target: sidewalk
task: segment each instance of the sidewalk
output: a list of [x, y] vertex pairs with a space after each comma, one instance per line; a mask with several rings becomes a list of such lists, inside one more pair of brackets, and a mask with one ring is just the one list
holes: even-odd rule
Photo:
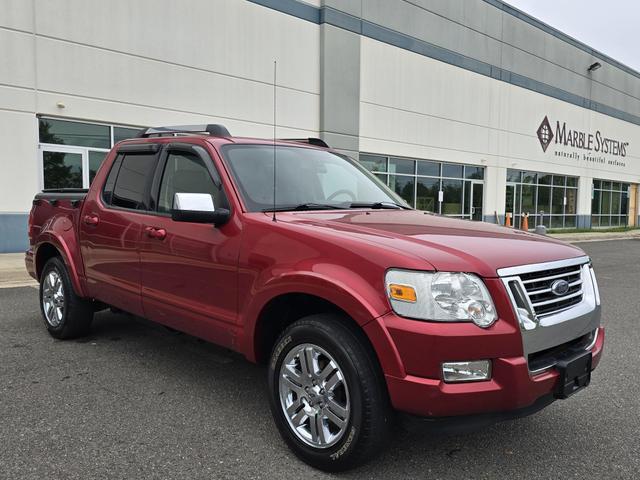
[[3, 254], [0, 254], [0, 288], [20, 287], [37, 285], [37, 282], [29, 276], [25, 268], [24, 259], [24, 253], [7, 253]]
[[640, 239], [640, 229], [623, 232], [601, 232], [595, 231], [576, 233], [559, 233], [549, 234], [549, 236], [560, 240], [573, 243], [582, 242], [588, 242], [612, 240]]

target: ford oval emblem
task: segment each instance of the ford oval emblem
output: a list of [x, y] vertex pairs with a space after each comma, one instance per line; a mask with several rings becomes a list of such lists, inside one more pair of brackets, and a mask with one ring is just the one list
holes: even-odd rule
[[557, 296], [562, 296], [567, 294], [569, 290], [569, 284], [566, 280], [560, 279], [561, 280], [557, 280], [552, 283], [550, 288], [552, 293]]

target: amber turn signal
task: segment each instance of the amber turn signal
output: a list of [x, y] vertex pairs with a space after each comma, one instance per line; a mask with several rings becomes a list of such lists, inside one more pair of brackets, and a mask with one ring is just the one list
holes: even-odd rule
[[407, 302], [415, 303], [417, 299], [416, 290], [412, 287], [407, 285], [393, 284], [389, 284], [389, 294], [391, 299]]

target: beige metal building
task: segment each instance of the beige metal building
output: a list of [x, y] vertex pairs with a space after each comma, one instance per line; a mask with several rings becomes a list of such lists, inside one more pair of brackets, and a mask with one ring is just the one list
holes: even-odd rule
[[502, 222], [506, 213], [530, 213], [530, 226], [540, 223], [556, 228], [628, 226], [638, 223], [638, 184], [640, 180], [640, 74], [498, 0], [183, 0], [179, 2], [164, 0], [0, 0], [0, 251], [18, 251], [26, 247], [26, 224], [33, 195], [42, 188], [87, 187], [109, 148], [120, 139], [134, 135], [141, 126], [214, 122], [225, 124], [233, 135], [272, 137], [272, 67], [277, 59], [277, 135], [283, 137], [318, 136], [337, 148], [357, 157], [415, 207], [469, 219]]

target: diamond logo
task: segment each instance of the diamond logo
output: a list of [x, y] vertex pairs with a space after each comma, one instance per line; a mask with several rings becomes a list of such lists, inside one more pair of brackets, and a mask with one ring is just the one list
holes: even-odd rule
[[537, 131], [537, 135], [543, 150], [545, 152], [552, 141], [554, 137], [550, 123], [546, 115], [543, 121]]

